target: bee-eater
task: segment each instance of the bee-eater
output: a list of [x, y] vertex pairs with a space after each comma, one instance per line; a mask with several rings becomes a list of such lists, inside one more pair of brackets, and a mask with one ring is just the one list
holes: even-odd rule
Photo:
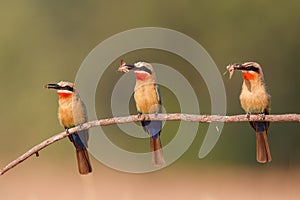
[[[62, 81], [56, 84], [48, 84], [44, 87], [51, 89], [56, 89], [59, 97], [59, 101], [58, 117], [61, 125], [68, 131], [68, 129], [80, 124], [87, 122], [86, 108], [83, 102], [80, 98], [79, 94], [74, 84], [69, 82]], [[69, 136], [70, 141], [74, 144], [76, 150], [76, 154], [79, 172], [81, 174], [87, 174], [92, 172], [91, 164], [89, 158], [88, 152], [86, 148], [88, 139], [88, 130], [84, 130], [77, 133], [75, 133]]]
[[[139, 114], [161, 113], [161, 107], [162, 101], [160, 91], [156, 81], [155, 73], [151, 64], [144, 62], [138, 62], [132, 65], [124, 63], [120, 66], [119, 71], [127, 72], [131, 70], [135, 72], [136, 79], [136, 83], [134, 91], [134, 98], [136, 103], [136, 107]], [[141, 121], [142, 126], [145, 131], [150, 135], [150, 149], [152, 153], [152, 162], [154, 166], [162, 166], [165, 162], [163, 156], [162, 148], [160, 139], [160, 135], [162, 127], [162, 121]]]
[[[244, 81], [242, 86], [242, 90], [240, 96], [240, 101], [242, 107], [248, 115], [256, 113], [257, 114], [261, 114], [265, 115], [269, 114], [270, 104], [270, 96], [266, 87], [264, 79], [263, 72], [261, 67], [258, 63], [254, 62], [247, 62], [242, 64], [235, 64], [234, 67], [235, 70], [242, 70]], [[250, 122], [251, 126], [253, 127], [256, 132], [256, 157], [258, 162], [263, 163], [270, 162], [272, 160], [268, 142], [267, 133], [269, 126], [269, 122], [259, 122]]]

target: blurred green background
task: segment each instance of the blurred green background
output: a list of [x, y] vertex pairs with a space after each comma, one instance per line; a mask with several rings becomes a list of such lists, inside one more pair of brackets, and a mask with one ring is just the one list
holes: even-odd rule
[[[0, 101], [0, 119], [2, 123], [0, 146], [0, 163], [1, 167], [43, 140], [62, 131], [57, 119], [57, 93], [42, 88], [44, 84], [66, 80], [73, 81], [82, 62], [91, 50], [102, 41], [119, 32], [138, 27], [163, 27], [181, 32], [191, 37], [204, 47], [218, 66], [220, 73], [224, 72], [227, 65], [231, 63], [249, 61], [258, 61], [263, 67], [266, 81], [272, 96], [271, 113], [300, 113], [299, 73], [300, 29], [300, 1], [282, 1], [260, 0], [242, 1], [235, 0], [225, 1], [113, 1], [59, 1], [32, 0], [28, 1], [0, 1], [0, 76], [2, 97]], [[300, 195], [295, 188], [299, 186], [300, 142], [299, 123], [272, 123], [269, 132], [269, 142], [272, 153], [273, 161], [265, 166], [255, 162], [255, 139], [252, 128], [246, 123], [233, 123], [225, 125], [219, 141], [211, 153], [202, 160], [198, 160], [198, 152], [209, 124], [200, 124], [198, 133], [192, 145], [182, 157], [171, 166], [158, 172], [142, 175], [126, 174], [109, 169], [93, 158], [94, 174], [83, 178], [78, 175], [75, 160], [74, 150], [67, 139], [58, 142], [41, 151], [39, 159], [33, 158], [26, 161], [0, 178], [0, 193], [7, 199], [51, 199], [95, 199], [104, 195], [104, 199], [147, 199], [151, 197], [181, 199], [189, 195], [189, 199], [263, 199], [297, 199]], [[207, 88], [201, 76], [195, 76], [187, 62], [167, 52], [151, 50], [142, 50], [122, 55], [112, 63], [99, 83], [96, 100], [96, 107], [99, 118], [111, 117], [110, 99], [113, 86], [122, 74], [115, 72], [121, 57], [130, 62], [142, 60], [166, 64], [177, 69], [188, 78], [199, 98], [199, 107], [202, 114], [210, 114], [210, 99]], [[242, 82], [241, 73], [236, 73], [231, 81], [227, 75], [223, 77], [227, 95], [227, 115], [242, 114], [238, 98]], [[128, 140], [120, 140], [123, 136], [116, 126], [109, 126], [103, 129], [112, 134], [111, 139], [121, 146], [131, 146], [139, 142]], [[166, 88], [162, 88], [166, 108], [168, 112], [178, 112], [180, 108], [172, 93]], [[171, 132], [162, 136], [163, 143], [170, 141], [179, 123], [167, 121], [164, 132]], [[161, 195], [155, 194], [147, 195], [147, 188], [155, 184], [161, 186], [158, 190]], [[48, 194], [48, 190], [56, 186], [62, 187], [66, 186], [66, 190]], [[146, 150], [147, 141], [142, 141], [137, 147]], [[132, 100], [129, 106], [131, 113], [135, 113], [134, 104]], [[23, 190], [19, 193], [13, 192], [17, 185]], [[167, 183], [168, 177], [172, 181], [173, 187]], [[250, 190], [252, 186], [259, 192], [254, 193]], [[80, 194], [83, 186], [85, 195]], [[198, 191], [198, 186], [204, 189]], [[235, 191], [235, 196], [230, 195]]]

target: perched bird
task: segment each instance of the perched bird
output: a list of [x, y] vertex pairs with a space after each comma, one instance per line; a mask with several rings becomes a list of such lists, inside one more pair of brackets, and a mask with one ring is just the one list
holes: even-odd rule
[[[121, 65], [118, 70], [120, 71], [127, 72], [131, 70], [135, 72], [136, 78], [136, 83], [134, 91], [134, 98], [136, 103], [136, 107], [139, 114], [161, 113], [161, 105], [162, 103], [160, 91], [158, 85], [156, 84], [156, 80], [155, 73], [151, 64], [144, 62], [138, 62], [132, 65], [121, 61]], [[143, 128], [150, 136], [150, 149], [152, 153], [152, 162], [154, 166], [162, 166], [165, 162], [163, 156], [162, 148], [160, 139], [160, 135], [162, 127], [162, 121], [141, 121]]]
[[[258, 63], [254, 62], [248, 62], [241, 64], [234, 64], [233, 66], [234, 70], [242, 70], [244, 81], [242, 86], [242, 90], [240, 96], [240, 101], [242, 107], [248, 115], [253, 114], [261, 114], [265, 115], [269, 114], [270, 104], [270, 96], [267, 90], [264, 79], [263, 72], [261, 67]], [[270, 162], [272, 160], [268, 142], [267, 133], [269, 126], [269, 122], [261, 122], [255, 121], [257, 122], [250, 122], [251, 126], [253, 127], [256, 132], [256, 157], [258, 162], [263, 163]]]
[[[59, 97], [59, 101], [58, 117], [61, 125], [68, 131], [68, 129], [80, 124], [87, 122], [87, 118], [86, 109], [84, 104], [81, 100], [78, 92], [74, 84], [69, 82], [62, 81], [56, 84], [48, 84], [44, 87], [51, 89], [56, 89]], [[93, 171], [92, 170], [87, 149], [88, 134], [88, 130], [84, 130], [77, 133], [72, 134], [68, 136], [70, 140], [75, 146], [78, 166], [79, 172], [81, 174], [87, 174]]]

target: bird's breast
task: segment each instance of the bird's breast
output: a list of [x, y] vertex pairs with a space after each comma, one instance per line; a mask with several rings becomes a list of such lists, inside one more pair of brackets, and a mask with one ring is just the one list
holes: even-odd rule
[[72, 112], [70, 109], [66, 109], [61, 107], [59, 109], [59, 117], [61, 125], [66, 128], [70, 128], [75, 126], [74, 119]]
[[269, 94], [266, 91], [265, 87], [262, 85], [254, 85], [250, 83], [244, 82], [240, 96], [241, 106], [242, 104], [243, 109], [247, 112], [253, 113], [258, 112], [263, 112], [264, 110], [269, 108], [270, 98]]
[[155, 86], [152, 82], [151, 84], [139, 85], [136, 86], [134, 96], [136, 102], [136, 106], [138, 111], [144, 113], [153, 113], [158, 112], [160, 111], [159, 98], [158, 98]]
[[83, 123], [87, 121], [86, 112], [84, 106], [79, 99], [67, 98], [63, 98], [65, 99], [59, 99], [59, 114], [58, 112], [60, 122], [62, 126], [69, 128], [79, 124]]

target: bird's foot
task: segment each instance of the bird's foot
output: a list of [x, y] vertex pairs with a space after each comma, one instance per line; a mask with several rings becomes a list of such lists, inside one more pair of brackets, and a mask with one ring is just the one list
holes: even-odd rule
[[264, 115], [266, 114], [262, 112], [260, 113], [259, 114], [260, 118], [263, 120], [265, 120], [266, 115]]
[[249, 121], [250, 119], [250, 117], [251, 113], [249, 111], [246, 115], [246, 117]]
[[68, 135], [69, 133], [69, 129], [67, 127], [65, 130]]
[[138, 116], [141, 116], [143, 113], [142, 112], [138, 112]]
[[138, 112], [137, 117], [140, 118], [141, 117], [143, 113], [142, 112]]

